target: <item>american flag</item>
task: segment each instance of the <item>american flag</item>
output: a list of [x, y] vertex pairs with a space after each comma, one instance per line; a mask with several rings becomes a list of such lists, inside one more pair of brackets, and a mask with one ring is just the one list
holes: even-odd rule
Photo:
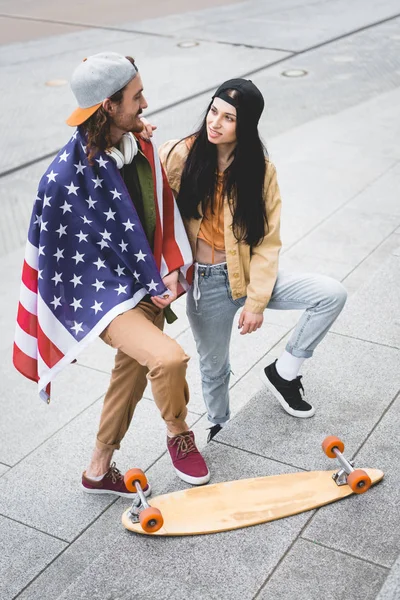
[[154, 253], [150, 248], [136, 211], [120, 173], [112, 159], [106, 153], [99, 153], [92, 166], [88, 164], [84, 133], [78, 128], [71, 139], [58, 154], [40, 181], [30, 223], [23, 267], [13, 358], [14, 365], [25, 377], [37, 382], [41, 398], [48, 402], [50, 397], [50, 382], [68, 364], [118, 315], [134, 307], [146, 294], [159, 295], [166, 290], [161, 278], [173, 270], [180, 268], [180, 292], [188, 288], [191, 273], [192, 255], [181, 218], [153, 143], [139, 141], [141, 150], [150, 163], [153, 175], [156, 211], [156, 224]]

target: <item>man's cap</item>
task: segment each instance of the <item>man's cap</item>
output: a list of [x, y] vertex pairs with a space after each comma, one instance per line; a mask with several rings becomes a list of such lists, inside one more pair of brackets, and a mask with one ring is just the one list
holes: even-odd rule
[[264, 108], [264, 99], [262, 94], [255, 84], [251, 80], [241, 79], [238, 78], [229, 80], [223, 83], [216, 91], [213, 98], [218, 97], [224, 100], [233, 106], [237, 108], [238, 102], [227, 94], [227, 90], [238, 90], [241, 94], [241, 100], [240, 104], [245, 110], [246, 118], [251, 120], [257, 124], [260, 118]]
[[66, 123], [71, 126], [78, 126], [88, 119], [101, 105], [104, 100], [110, 97], [129, 83], [136, 75], [138, 71], [137, 67], [128, 60], [125, 56], [112, 52], [105, 52], [96, 54], [85, 59], [75, 70], [72, 76], [70, 85], [78, 104], [78, 108], [71, 114]]

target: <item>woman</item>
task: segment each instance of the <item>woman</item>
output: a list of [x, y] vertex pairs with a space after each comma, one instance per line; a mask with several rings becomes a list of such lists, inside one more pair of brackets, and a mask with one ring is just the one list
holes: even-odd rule
[[281, 357], [261, 371], [261, 378], [289, 415], [302, 418], [314, 416], [315, 408], [303, 400], [300, 390], [304, 391], [298, 372], [304, 360], [310, 357], [341, 311], [346, 300], [346, 291], [340, 283], [328, 277], [311, 274], [290, 274], [278, 270], [278, 257], [281, 246], [280, 233], [280, 217], [281, 201], [276, 172], [259, 137], [257, 126], [264, 107], [263, 95], [250, 80], [234, 79], [223, 83], [213, 96], [200, 129], [194, 134], [180, 141], [169, 141], [160, 148], [160, 155], [184, 221], [195, 258], [195, 278], [187, 299], [187, 313], [199, 352], [203, 394], [211, 426], [208, 440], [212, 439], [230, 418], [229, 403], [229, 382], [230, 376], [229, 345], [235, 313], [241, 308], [238, 325], [242, 335], [254, 332], [262, 326], [264, 309], [305, 309]]

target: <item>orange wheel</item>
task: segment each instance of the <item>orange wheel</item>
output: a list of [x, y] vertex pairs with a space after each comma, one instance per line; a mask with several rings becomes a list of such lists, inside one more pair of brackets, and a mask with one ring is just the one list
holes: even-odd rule
[[124, 481], [127, 488], [130, 492], [136, 492], [135, 480], [139, 482], [143, 490], [148, 484], [146, 476], [141, 469], [130, 469], [125, 473], [124, 477]]
[[366, 472], [360, 469], [353, 471], [349, 474], [347, 478], [347, 482], [353, 492], [357, 494], [361, 494], [365, 492], [370, 488], [372, 483], [370, 478]]
[[164, 521], [161, 513], [159, 509], [151, 507], [149, 507], [140, 512], [139, 517], [141, 526], [144, 531], [151, 533], [158, 531], [163, 525]]
[[340, 439], [335, 436], [328, 436], [323, 440], [322, 445], [323, 452], [330, 458], [337, 458], [332, 449], [336, 447], [342, 454], [344, 450], [344, 443]]

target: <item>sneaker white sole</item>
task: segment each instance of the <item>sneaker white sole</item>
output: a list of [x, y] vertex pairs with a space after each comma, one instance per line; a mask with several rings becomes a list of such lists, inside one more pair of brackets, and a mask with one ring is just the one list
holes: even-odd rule
[[186, 474], [180, 471], [174, 467], [174, 469], [179, 478], [187, 483], [191, 484], [192, 485], [203, 485], [209, 482], [210, 478], [210, 473], [208, 472], [206, 476], [200, 477], [193, 477]]
[[263, 369], [259, 372], [260, 378], [263, 383], [275, 397], [279, 402], [284, 410], [290, 415], [297, 418], [308, 418], [312, 417], [315, 413], [315, 408], [313, 407], [308, 411], [297, 411], [291, 408], [284, 398], [267, 377]]
[[[111, 490], [95, 489], [91, 489], [87, 488], [82, 485], [81, 486], [82, 490], [86, 493], [91, 494], [109, 494], [118, 496], [123, 497], [132, 498], [132, 499], [137, 495], [136, 493], [126, 492], [128, 493], [119, 492]], [[147, 489], [144, 493], [145, 497], [147, 497], [151, 495], [151, 487], [149, 483]]]

